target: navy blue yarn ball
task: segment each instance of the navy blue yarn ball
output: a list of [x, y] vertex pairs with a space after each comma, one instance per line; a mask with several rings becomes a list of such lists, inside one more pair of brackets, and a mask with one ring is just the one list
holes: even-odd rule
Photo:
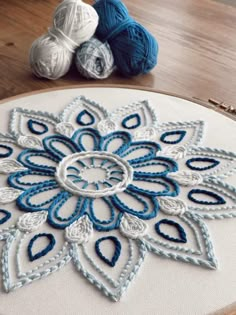
[[99, 0], [93, 5], [99, 16], [99, 22], [96, 33], [97, 37], [102, 41], [108, 41], [112, 51], [117, 68], [124, 76], [133, 76], [147, 73], [153, 69], [157, 63], [158, 47], [156, 39], [141, 25], [131, 18], [125, 5], [119, 0]]

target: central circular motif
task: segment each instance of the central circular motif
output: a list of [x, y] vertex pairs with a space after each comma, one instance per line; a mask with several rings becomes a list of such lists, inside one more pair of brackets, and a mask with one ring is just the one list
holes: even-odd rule
[[131, 182], [133, 178], [133, 170], [129, 163], [115, 154], [101, 151], [88, 151], [71, 154], [65, 157], [59, 164], [56, 170], [55, 176], [60, 185], [66, 190], [76, 195], [81, 196], [95, 198], [112, 195], [124, 191]]

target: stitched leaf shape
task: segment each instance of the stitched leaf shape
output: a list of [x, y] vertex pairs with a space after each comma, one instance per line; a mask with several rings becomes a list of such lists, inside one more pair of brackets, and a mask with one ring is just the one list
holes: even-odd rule
[[[208, 199], [207, 196], [201, 195], [192, 195], [197, 198], [201, 197], [203, 201], [206, 199], [212, 202], [212, 204], [201, 204], [188, 201], [188, 208], [191, 212], [199, 215], [199, 217], [210, 219], [219, 219], [236, 217], [236, 189], [233, 187], [219, 180], [214, 179], [205, 180], [201, 185], [194, 188], [209, 191], [218, 196], [220, 201], [223, 200], [226, 202], [219, 202], [217, 205], [217, 197], [214, 199], [214, 195]], [[181, 192], [180, 197], [184, 194], [185, 199], [191, 189], [188, 189], [188, 192]]]
[[[107, 296], [113, 300], [116, 301], [120, 300], [122, 294], [126, 291], [128, 286], [134, 278], [143, 262], [146, 252], [146, 248], [139, 240], [135, 241], [121, 236], [117, 231], [113, 231], [112, 236], [117, 238], [122, 245], [119, 258], [111, 269], [101, 258], [97, 256], [95, 249], [95, 242], [90, 242], [85, 245], [79, 246], [76, 244], [71, 244], [71, 252], [73, 261], [78, 271], [93, 285], [99, 289]], [[111, 243], [108, 242], [107, 244], [103, 243], [109, 248], [103, 248], [103, 252], [106, 249], [110, 249], [110, 254], [102, 253], [110, 257], [114, 254], [114, 248]], [[95, 234], [95, 240], [101, 237], [98, 231]], [[111, 245], [111, 248], [108, 246]]]
[[186, 134], [186, 131], [184, 130], [175, 130], [173, 131], [168, 131], [163, 133], [160, 138], [161, 141], [166, 144], [179, 144], [184, 138]]
[[187, 167], [197, 170], [202, 176], [206, 178], [214, 176], [218, 176], [223, 179], [224, 178], [231, 175], [235, 172], [236, 168], [236, 155], [235, 153], [222, 150], [218, 149], [203, 147], [191, 147], [188, 151], [184, 161]]
[[[143, 241], [147, 248], [155, 254], [170, 259], [177, 260], [213, 269], [217, 268], [217, 261], [213, 250], [213, 246], [211, 241], [209, 232], [206, 224], [202, 221], [198, 215], [194, 215], [187, 212], [181, 217], [175, 217], [174, 220], [176, 224], [177, 230], [166, 231], [164, 228], [164, 224], [159, 227], [160, 233], [153, 232], [143, 238]], [[173, 220], [166, 219], [166, 215], [164, 219], [159, 221], [173, 221]], [[156, 220], [153, 219], [152, 222], [156, 229]], [[180, 225], [184, 232], [183, 234], [180, 228]], [[173, 236], [173, 231], [175, 231], [175, 236]]]
[[60, 118], [61, 122], [69, 122], [77, 129], [79, 125], [79, 128], [88, 126], [90, 127], [94, 127], [102, 120], [107, 118], [108, 116], [106, 109], [104, 108], [100, 105], [94, 102], [89, 100], [82, 96], [78, 97], [63, 110], [60, 114]]
[[[52, 114], [44, 112], [31, 110], [20, 108], [14, 108], [11, 113], [10, 128], [10, 132], [13, 136], [17, 137], [22, 136], [32, 137], [37, 135], [40, 139], [50, 132], [52, 132], [55, 124], [59, 122], [58, 118]], [[22, 146], [22, 139], [20, 143]]]
[[156, 126], [157, 122], [157, 117], [149, 101], [145, 100], [144, 101], [136, 102], [130, 104], [126, 106], [120, 108], [111, 113], [110, 118], [118, 124], [119, 128], [127, 131], [128, 129], [131, 133], [135, 132], [136, 128], [147, 127], [152, 126]]
[[[34, 265], [33, 269], [30, 264], [27, 269], [23, 271], [20, 266], [24, 263], [25, 268], [25, 261], [21, 254], [22, 249], [21, 248], [17, 255], [11, 255], [12, 248], [18, 245], [19, 247], [19, 242], [27, 242], [27, 234], [20, 234], [13, 230], [6, 238], [6, 242], [3, 247], [2, 256], [3, 265], [2, 263], [2, 270], [3, 286], [5, 291], [8, 292], [15, 290], [33, 282], [40, 279], [48, 276], [59, 270], [69, 263], [71, 259], [67, 246], [63, 246], [60, 250], [55, 251], [49, 258], [46, 256], [41, 258], [38, 265]], [[15, 266], [16, 270], [16, 275], [12, 273], [12, 266]]]
[[[183, 146], [187, 148], [191, 145], [199, 145], [201, 142], [203, 136], [204, 122], [202, 121], [188, 121], [186, 122], [172, 122], [164, 123], [158, 126], [157, 129], [158, 132], [162, 141], [164, 140], [161, 145], [163, 149], [167, 146], [175, 145], [177, 144]], [[176, 139], [172, 139], [173, 133], [175, 133], [177, 137]], [[170, 140], [169, 142], [167, 138], [167, 136]]]
[[26, 168], [19, 162], [17, 160], [8, 158], [9, 159], [6, 159], [0, 160], [0, 173], [6, 174], [11, 173], [17, 172], [19, 171], [26, 170]]

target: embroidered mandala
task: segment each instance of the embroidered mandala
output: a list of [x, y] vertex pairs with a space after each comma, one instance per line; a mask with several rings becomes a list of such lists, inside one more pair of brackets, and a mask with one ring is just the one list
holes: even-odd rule
[[107, 296], [116, 301], [120, 299], [142, 264], [148, 252], [159, 256], [212, 269], [217, 269], [217, 262], [207, 223], [208, 219], [227, 219], [236, 217], [236, 189], [223, 181], [226, 177], [232, 175], [236, 167], [236, 154], [222, 150], [199, 146], [203, 136], [204, 123], [200, 121], [159, 123], [155, 112], [147, 101], [137, 102], [109, 113], [101, 106], [82, 97], [78, 97], [57, 116], [53, 114], [16, 108], [11, 113], [9, 133], [0, 135], [0, 171], [1, 175], [0, 202], [0, 224], [4, 225], [0, 233], [0, 239], [3, 243], [2, 256], [2, 274], [4, 289], [8, 292], [45, 277], [64, 267], [67, 263], [72, 263], [78, 272]]

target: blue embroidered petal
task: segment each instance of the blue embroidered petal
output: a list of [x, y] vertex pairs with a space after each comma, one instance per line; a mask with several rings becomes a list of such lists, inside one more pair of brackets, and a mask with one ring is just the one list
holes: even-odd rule
[[[111, 267], [114, 267], [120, 256], [121, 252], [121, 244], [118, 238], [113, 236], [107, 236], [97, 240], [95, 243], [95, 250], [100, 259], [101, 259], [107, 264]], [[114, 252], [112, 258], [110, 259], [104, 256], [100, 248], [100, 244], [105, 241], [107, 241], [107, 240], [111, 241], [114, 245]]]
[[72, 139], [77, 145], [79, 149], [79, 151], [97, 151], [101, 150], [102, 144], [102, 138], [97, 130], [96, 130], [92, 128], [84, 128], [82, 129], [78, 129], [73, 135]]
[[9, 146], [4, 144], [0, 144], [0, 158], [4, 158], [8, 157], [13, 153], [13, 149]]
[[90, 199], [88, 205], [88, 209], [87, 211], [90, 218], [90, 219], [93, 223], [94, 228], [99, 231], [108, 231], [116, 229], [119, 225], [121, 217], [122, 217], [122, 213], [116, 209], [112, 203], [109, 198], [108, 198], [102, 197], [104, 198]]
[[51, 204], [48, 209], [48, 223], [52, 226], [58, 229], [63, 229], [67, 227], [84, 214], [87, 207], [88, 201], [88, 199], [82, 197], [74, 196], [71, 193], [64, 191], [55, 198]]
[[122, 122], [122, 127], [128, 129], [134, 129], [140, 126], [141, 124], [141, 119], [139, 115], [140, 114], [135, 113], [125, 117]]
[[0, 214], [2, 214], [4, 215], [0, 217], [0, 224], [3, 224], [8, 221], [11, 217], [11, 213], [8, 211], [4, 209], [0, 209]]
[[64, 157], [69, 154], [72, 154], [80, 151], [79, 147], [71, 140], [61, 135], [52, 135], [54, 136], [45, 137], [47, 138], [43, 139], [43, 144], [45, 149], [51, 156], [60, 161]]
[[[192, 189], [188, 194], [188, 199], [195, 203], [205, 205], [219, 205], [226, 204], [226, 202], [224, 198], [216, 193], [205, 189]], [[200, 195], [200, 197], [195, 197], [196, 195]], [[211, 200], [208, 200], [207, 197], [210, 197]], [[205, 199], [202, 199], [203, 198]]]
[[159, 144], [153, 142], [140, 141], [131, 143], [128, 149], [120, 154], [121, 157], [128, 161], [131, 165], [144, 162], [149, 161], [154, 158], [155, 158], [157, 152], [161, 149], [159, 145]]
[[[63, 193], [58, 188], [58, 183], [54, 180], [50, 180], [52, 181], [45, 182], [32, 187], [32, 188], [27, 190], [20, 195], [17, 200], [17, 205], [20, 209], [21, 210], [29, 212], [39, 211], [43, 210], [47, 210], [52, 202], [61, 194]], [[33, 198], [37, 199], [38, 198], [41, 199], [37, 202], [32, 202], [31, 199]]]
[[[176, 243], [186, 243], [187, 241], [185, 230], [183, 228], [180, 224], [172, 220], [164, 219], [162, 219], [155, 224], [155, 229], [157, 233], [158, 234], [165, 239]], [[178, 232], [179, 237], [174, 237], [169, 234], [164, 233], [161, 229], [162, 224], [163, 225], [166, 225], [173, 226]]]
[[27, 123], [28, 127], [29, 130], [33, 133], [37, 135], [41, 135], [47, 133], [48, 131], [48, 126], [45, 124], [41, 122], [31, 119], [29, 119]]
[[[185, 136], [186, 135], [186, 131], [184, 130], [176, 130], [174, 131], [168, 131], [162, 134], [160, 138], [160, 139], [163, 143], [170, 144], [177, 144], [181, 142]], [[173, 137], [174, 136], [176, 137]]]
[[47, 172], [28, 170], [24, 170], [26, 171], [22, 171], [11, 174], [8, 178], [8, 183], [11, 187], [19, 189], [25, 190], [39, 184], [43, 184], [45, 182], [52, 180], [53, 176], [53, 172]]
[[[33, 261], [47, 255], [47, 253], [51, 251], [55, 245], [56, 242], [54, 236], [50, 233], [42, 233], [35, 235], [30, 241], [27, 249], [30, 262], [31, 261]], [[34, 254], [32, 253], [32, 249], [34, 245], [35, 242], [41, 238], [47, 238], [49, 242], [47, 246], [36, 253]]]
[[135, 178], [140, 177], [144, 177], [149, 178], [147, 177], [153, 178], [157, 177], [164, 176], [170, 172], [175, 172], [178, 170], [178, 166], [177, 162], [170, 158], [166, 157], [155, 157], [147, 162], [134, 164], [132, 166], [134, 169], [134, 176]]
[[49, 173], [54, 174], [55, 172], [58, 161], [59, 160], [52, 156], [48, 153], [42, 150], [26, 149], [21, 152], [17, 159], [24, 166], [34, 171], [43, 172], [49, 174]]
[[[186, 212], [182, 217], [176, 216], [175, 218], [175, 222], [171, 223], [178, 233], [174, 233], [175, 230], [169, 230], [172, 232], [164, 232], [164, 227], [165, 221], [171, 221], [165, 219], [161, 220], [164, 224], [160, 224], [156, 229], [149, 229], [149, 234], [142, 239], [148, 250], [164, 258], [180, 261], [206, 267], [212, 269], [216, 269], [217, 265], [217, 260], [213, 249], [213, 245], [211, 239], [206, 223], [197, 215]], [[173, 236], [173, 233], [178, 235], [178, 237]], [[188, 240], [193, 240], [190, 242], [185, 242]]]
[[220, 219], [236, 217], [236, 191], [235, 187], [233, 187], [219, 180], [215, 179], [210, 179], [206, 180], [196, 188], [209, 192], [214, 195], [209, 196], [209, 195], [195, 194], [192, 191], [192, 197], [200, 202], [196, 203], [196, 202], [189, 203], [188, 210], [196, 214], [200, 217], [206, 219]]
[[[197, 171], [203, 171], [208, 170], [217, 166], [218, 164], [219, 166], [220, 161], [217, 160], [212, 158], [204, 157], [197, 157], [195, 158], [189, 159], [186, 161], [186, 165], [192, 170]], [[200, 165], [198, 166], [195, 164], [192, 163], [197, 163], [195, 162], [200, 162]]]
[[131, 136], [128, 132], [122, 131], [118, 131], [108, 134], [107, 136], [103, 137], [103, 143], [102, 150], [112, 152], [112, 153], [120, 155], [121, 154], [128, 149], [132, 141], [132, 137]]
[[87, 110], [85, 109], [86, 110], [82, 110], [78, 115], [76, 119], [76, 121], [79, 125], [84, 126], [88, 126], [94, 124], [95, 120], [94, 116]]
[[159, 206], [157, 201], [155, 197], [150, 196], [146, 195], [140, 195], [136, 193], [134, 193], [131, 189], [127, 189], [127, 190], [123, 192], [116, 195], [111, 196], [110, 199], [115, 207], [120, 211], [122, 212], [126, 212], [136, 216], [141, 219], [150, 219], [156, 216], [159, 209]]
[[204, 147], [191, 147], [188, 151], [186, 156], [185, 161], [186, 166], [192, 170], [196, 171], [200, 171], [202, 176], [206, 177], [205, 178], [213, 176], [219, 176], [220, 178], [224, 178], [231, 175], [236, 169], [236, 154], [232, 152], [229, 152], [219, 149]]
[[166, 177], [162, 177], [155, 179], [150, 178], [146, 177], [138, 177], [134, 177], [134, 178], [132, 182], [128, 187], [129, 190], [133, 192], [145, 195], [156, 196], [170, 196], [174, 197], [178, 195], [179, 193], [179, 186], [175, 181], [171, 179]]
[[[178, 143], [183, 146], [184, 145], [185, 147], [189, 147], [193, 145], [199, 145], [202, 140], [203, 136], [204, 126], [204, 122], [199, 120], [199, 121], [195, 120], [197, 121], [175, 122], [171, 121], [157, 126], [157, 130], [159, 134], [162, 134], [162, 141], [168, 145], [172, 144], [176, 144]], [[180, 133], [176, 134], [177, 131], [180, 131]], [[178, 138], [173, 139], [173, 136]]]

